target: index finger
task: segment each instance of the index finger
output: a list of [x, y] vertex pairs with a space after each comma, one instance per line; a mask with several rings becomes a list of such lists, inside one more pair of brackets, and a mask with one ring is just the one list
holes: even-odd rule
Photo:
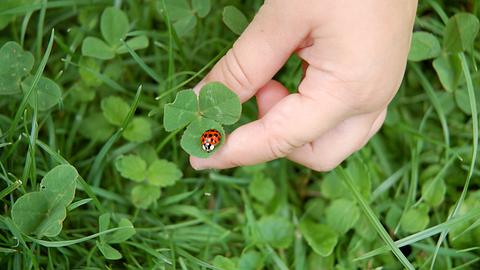
[[[299, 9], [301, 5], [294, 5], [282, 3], [284, 1], [267, 1], [261, 8], [253, 20], [223, 58], [214, 66], [210, 72], [199, 85], [200, 86], [207, 82], [218, 81], [223, 83], [237, 94], [242, 102], [246, 101], [254, 95], [256, 91], [268, 82], [283, 65], [302, 41], [308, 34], [309, 30], [305, 23], [302, 23], [302, 16], [292, 16], [292, 14], [302, 14], [290, 9]], [[198, 94], [199, 87], [194, 88]]]

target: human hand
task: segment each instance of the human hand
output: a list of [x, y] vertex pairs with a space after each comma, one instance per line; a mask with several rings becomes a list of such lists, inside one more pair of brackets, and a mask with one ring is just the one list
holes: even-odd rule
[[[254, 164], [284, 157], [318, 171], [326, 171], [334, 168], [347, 157], [365, 145], [381, 126], [384, 120], [387, 106], [399, 88], [405, 69], [417, 4], [417, 0], [375, 0], [359, 1], [353, 0], [337, 1], [315, 0], [294, 1], [290, 0], [266, 0], [252, 22], [231, 48], [199, 85], [212, 81], [220, 81], [236, 92], [243, 103], [256, 94], [259, 113], [259, 119], [236, 129], [219, 151], [207, 159], [191, 157], [190, 162], [195, 169], [216, 168], [220, 169]], [[292, 53], [296, 53], [304, 62], [304, 77], [298, 87], [298, 93], [289, 94], [286, 88], [272, 79], [275, 74], [284, 64]]]

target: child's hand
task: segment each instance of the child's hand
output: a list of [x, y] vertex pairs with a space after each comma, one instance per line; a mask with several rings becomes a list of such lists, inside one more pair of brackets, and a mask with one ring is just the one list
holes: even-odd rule
[[[202, 83], [210, 81], [220, 81], [237, 93], [243, 102], [256, 95], [260, 114], [259, 119], [235, 130], [217, 153], [209, 159], [191, 158], [191, 164], [195, 169], [224, 168], [254, 164], [284, 157], [318, 171], [330, 170], [351, 154], [365, 145], [381, 126], [384, 120], [387, 106], [398, 89], [404, 73], [416, 8], [417, 0], [369, 0], [365, 1], [351, 0], [340, 1], [310, 0], [297, 1], [287, 0], [266, 0], [264, 5], [230, 51], [218, 62]], [[278, 82], [271, 79], [294, 51], [303, 59], [305, 76], [298, 87], [298, 93], [291, 94]]]

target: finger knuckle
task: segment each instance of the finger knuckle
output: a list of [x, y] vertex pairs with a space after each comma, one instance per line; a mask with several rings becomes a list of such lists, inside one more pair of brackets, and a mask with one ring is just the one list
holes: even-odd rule
[[267, 140], [267, 144], [270, 154], [274, 158], [278, 158], [285, 157], [295, 149], [302, 145], [301, 144], [294, 142], [292, 136], [286, 136], [285, 131], [285, 127], [281, 115], [276, 115], [276, 117], [271, 117], [268, 122], [264, 124], [264, 128], [268, 131], [269, 135], [269, 139]]
[[250, 75], [248, 75], [246, 68], [242, 65], [241, 61], [237, 55], [237, 51], [234, 47], [228, 51], [223, 60], [221, 69], [222, 75], [228, 85], [234, 89], [241, 91], [250, 92], [254, 88], [254, 84], [252, 79]]
[[286, 156], [290, 153], [295, 149], [295, 146], [284, 139], [276, 136], [274, 136], [268, 141], [268, 145], [271, 156], [275, 158], [281, 158]]

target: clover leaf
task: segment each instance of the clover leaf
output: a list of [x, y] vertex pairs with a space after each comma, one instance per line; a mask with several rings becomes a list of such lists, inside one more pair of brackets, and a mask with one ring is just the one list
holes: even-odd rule
[[451, 17], [448, 21], [445, 28], [444, 33], [444, 37], [443, 44], [444, 48], [447, 52], [454, 53], [461, 52], [471, 48], [473, 48], [474, 41], [478, 33], [480, 28], [480, 24], [479, 20], [475, 15], [468, 13], [458, 13]]
[[89, 87], [95, 88], [101, 85], [103, 82], [98, 76], [101, 72], [101, 62], [96, 59], [89, 57], [81, 57], [79, 61], [79, 74], [81, 78], [80, 82], [84, 83], [87, 86], [91, 86]]
[[75, 168], [69, 165], [59, 165], [48, 172], [41, 181], [41, 187], [40, 191], [28, 193], [19, 198], [14, 204], [12, 208], [12, 220], [22, 232], [28, 235], [35, 235], [40, 238], [44, 236], [51, 237], [57, 236], [61, 232], [63, 220], [66, 218], [66, 207], [73, 201], [76, 185], [76, 181], [78, 174]]
[[210, 0], [192, 0], [192, 8], [198, 16], [202, 18], [206, 16], [207, 16], [211, 9], [211, 4]]
[[147, 176], [147, 180], [150, 185], [161, 187], [171, 186], [184, 175], [181, 170], [179, 170], [176, 164], [166, 160], [158, 159], [153, 162], [148, 168], [147, 173], [146, 171]]
[[[185, 131], [181, 139], [180, 145], [189, 154], [197, 157], [206, 158], [216, 151], [223, 143], [225, 136], [225, 132], [222, 126], [217, 122], [213, 120], [206, 118], [199, 118], [190, 124]], [[219, 131], [222, 137], [222, 138], [219, 144], [215, 146], [215, 148], [212, 152], [208, 153], [203, 150], [200, 139], [202, 134], [208, 129], [214, 129]]]
[[110, 260], [118, 260], [122, 258], [122, 254], [116, 249], [111, 246], [107, 243], [98, 241], [96, 241], [96, 246], [100, 251], [105, 258], [105, 259]]
[[246, 17], [239, 9], [234, 6], [226, 6], [223, 11], [222, 18], [223, 16], [223, 21], [228, 28], [233, 32], [238, 35], [240, 35], [248, 25], [248, 20]]
[[260, 237], [259, 242], [269, 244], [273, 247], [278, 248], [288, 248], [291, 244], [293, 239], [294, 227], [290, 221], [285, 218], [277, 216], [263, 216], [258, 222], [258, 228]]
[[125, 218], [121, 218], [119, 222], [118, 223], [118, 227], [126, 227], [124, 228], [119, 230], [112, 233], [113, 234], [105, 235], [105, 241], [113, 244], [120, 243], [124, 242], [129, 239], [134, 235], [136, 234], [136, 231], [132, 223], [129, 219]]
[[98, 112], [93, 112], [82, 120], [79, 131], [81, 135], [91, 140], [98, 141], [104, 141], [108, 140], [115, 130], [113, 126], [109, 124], [109, 123], [105, 118], [103, 114]]
[[81, 50], [83, 55], [92, 57], [103, 60], [106, 60], [114, 58], [115, 54], [113, 49], [102, 40], [98, 38], [94, 37], [87, 37], [83, 42]]
[[130, 109], [129, 104], [119, 97], [115, 96], [110, 96], [101, 100], [101, 108], [104, 116], [107, 121], [112, 124], [120, 127], [127, 116]]
[[[125, 40], [130, 29], [130, 26], [127, 15], [120, 9], [113, 7], [107, 7], [102, 14], [100, 24], [100, 29], [103, 39], [95, 37], [86, 37], [83, 42], [81, 50], [83, 55], [103, 60], [113, 59], [116, 54], [123, 54], [128, 52], [127, 48], [121, 41]], [[127, 40], [126, 43], [131, 49], [136, 50], [147, 48], [149, 44], [148, 38], [144, 35], [140, 35]]]
[[131, 199], [134, 206], [141, 209], [146, 209], [153, 203], [159, 199], [161, 194], [161, 190], [159, 187], [148, 185], [136, 185], [131, 191]]
[[252, 197], [253, 197], [257, 200], [263, 203], [267, 203], [274, 197], [275, 193], [275, 184], [272, 179], [266, 176], [262, 173], [257, 173], [253, 176], [253, 180], [249, 183], [248, 190]]
[[143, 159], [138, 156], [134, 155], [125, 155], [127, 156], [122, 156], [117, 159], [115, 163], [115, 166], [122, 176], [136, 182], [141, 182], [146, 179], [146, 174], [147, 164]]
[[441, 51], [441, 47], [439, 42], [437, 38], [433, 35], [427, 32], [418, 31], [413, 33], [410, 51], [409, 50], [408, 60], [413, 61], [421, 61], [434, 58], [438, 56]]
[[217, 268], [225, 270], [234, 270], [238, 269], [235, 262], [230, 258], [225, 257], [221, 255], [216, 255], [211, 263]]
[[408, 209], [403, 216], [400, 223], [402, 230], [408, 233], [414, 233], [422, 230], [426, 228], [429, 223], [430, 219], [428, 214], [429, 208], [427, 205], [421, 204], [417, 207]]
[[[225, 139], [225, 132], [221, 124], [230, 125], [238, 121], [240, 117], [242, 108], [238, 96], [224, 85], [218, 82], [212, 82], [204, 85], [200, 91], [198, 98], [192, 90], [185, 90], [178, 92], [176, 98], [173, 103], [165, 105], [164, 110], [164, 127], [166, 131], [173, 131], [187, 126], [181, 140], [181, 146], [185, 151], [191, 155], [204, 158], [208, 157], [216, 151], [223, 143]], [[214, 129], [219, 131], [222, 137], [219, 143], [212, 152], [203, 151], [200, 139], [203, 133], [210, 129]]]
[[205, 117], [216, 121], [222, 124], [229, 125], [233, 124], [239, 120], [242, 108], [240, 102], [239, 98], [234, 92], [230, 91], [227, 87], [222, 84], [217, 82], [214, 82], [209, 84], [202, 88], [199, 95], [199, 105], [200, 113]]
[[143, 49], [147, 47], [148, 47], [149, 41], [147, 37], [143, 35], [139, 36], [137, 36], [130, 39], [126, 41], [126, 47], [123, 43], [114, 51], [118, 54], [123, 54], [128, 52], [127, 46], [131, 48], [133, 50]]
[[337, 199], [332, 202], [330, 206], [326, 210], [326, 222], [340, 234], [345, 234], [349, 230], [354, 227], [356, 223], [360, 217], [360, 211], [354, 202], [346, 199]]
[[463, 78], [463, 76], [460, 57], [456, 54], [449, 54], [443, 53], [432, 62], [433, 66], [444, 89], [448, 92], [454, 92], [457, 88]]
[[197, 23], [197, 16], [200, 18], [206, 17], [210, 11], [211, 7], [211, 1], [209, 0], [165, 0], [165, 6], [168, 13], [169, 18], [173, 23], [174, 28], [176, 32], [179, 36], [183, 36], [187, 35], [192, 32], [195, 27]]
[[164, 122], [164, 127], [166, 131], [170, 132], [180, 128], [183, 128], [198, 117], [198, 104], [197, 97], [193, 90], [184, 90], [179, 92], [178, 92], [175, 100], [173, 103], [165, 105]]
[[121, 44], [121, 40], [124, 39], [129, 30], [129, 23], [127, 15], [121, 10], [117, 8], [113, 7], [107, 7], [101, 15], [100, 28], [102, 35], [108, 44], [113, 47], [117, 46]]
[[303, 220], [300, 224], [300, 230], [302, 234], [311, 248], [318, 254], [322, 256], [327, 256], [331, 254], [336, 245], [338, 241], [338, 235], [336, 231], [329, 226], [324, 224], [317, 224], [312, 221], [308, 220]]
[[134, 142], [144, 142], [150, 140], [152, 137], [151, 123], [150, 122], [147, 118], [143, 117], [134, 117], [123, 133], [123, 137], [129, 141]]
[[[40, 111], [45, 111], [53, 107], [61, 102], [62, 92], [59, 85], [52, 80], [42, 76], [40, 78], [33, 91], [36, 92], [37, 97], [32, 93], [29, 98], [28, 102], [31, 107], [37, 106]], [[22, 83], [22, 88], [24, 92], [28, 91], [33, 83], [34, 79], [34, 76], [28, 76]]]
[[10, 41], [3, 45], [0, 49], [0, 62], [2, 63], [0, 69], [0, 95], [9, 95], [19, 93], [20, 91], [21, 79], [27, 76], [33, 67], [34, 62], [34, 58], [32, 54], [28, 51], [24, 51], [21, 46], [17, 43]]
[[[96, 241], [96, 245], [104, 257], [109, 260], [117, 260], [122, 258], [122, 254], [116, 249], [109, 244], [115, 244], [124, 242], [137, 233], [131, 221], [125, 218], [121, 218], [118, 223], [118, 227], [123, 229], [120, 229], [111, 234], [105, 235], [100, 235], [99, 240], [100, 241]], [[99, 218], [99, 231], [100, 233], [109, 229], [111, 215], [108, 213], [104, 213]]]

